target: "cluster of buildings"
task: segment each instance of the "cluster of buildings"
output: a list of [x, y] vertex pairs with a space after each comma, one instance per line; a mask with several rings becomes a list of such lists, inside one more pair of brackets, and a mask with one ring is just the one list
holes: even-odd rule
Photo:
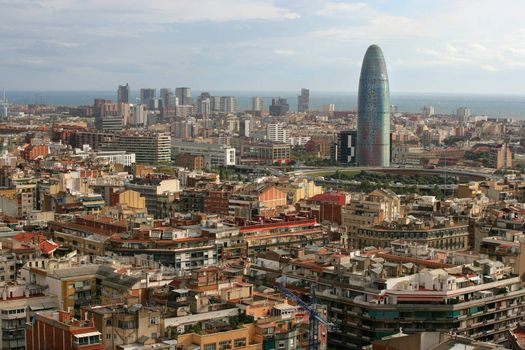
[[[0, 102], [7, 119], [0, 127], [0, 349], [176, 350], [389, 349], [525, 349], [525, 257], [525, 178], [520, 172], [525, 137], [521, 123], [474, 116], [463, 106], [452, 116], [438, 115], [431, 105], [418, 114], [399, 113], [390, 103], [386, 66], [380, 48], [371, 45], [365, 56], [360, 79], [358, 111], [336, 111], [334, 104], [312, 112], [309, 89], [301, 89], [295, 113], [285, 98], [274, 98], [266, 110], [261, 96], [252, 98], [249, 111], [239, 112], [235, 96], [214, 96], [203, 91], [194, 101], [190, 88], [141, 89], [138, 103], [133, 103], [129, 84], [118, 86], [116, 102], [97, 98], [92, 106], [9, 106], [17, 116], [8, 116], [5, 96]], [[383, 168], [393, 164], [400, 183], [381, 183], [376, 179], [359, 181], [322, 173], [337, 165]], [[406, 184], [402, 179], [426, 175], [445, 178], [444, 184]], [[327, 165], [317, 174], [300, 167]], [[454, 174], [439, 173], [454, 166]]]

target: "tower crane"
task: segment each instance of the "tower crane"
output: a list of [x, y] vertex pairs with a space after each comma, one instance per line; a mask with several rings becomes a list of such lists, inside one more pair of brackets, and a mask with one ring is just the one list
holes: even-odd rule
[[308, 339], [309, 345], [308, 350], [319, 350], [319, 335], [318, 335], [320, 323], [326, 326], [327, 330], [335, 328], [334, 324], [324, 319], [315, 309], [316, 301], [315, 292], [312, 288], [311, 297], [311, 305], [309, 305], [291, 291], [282, 285], [278, 284], [277, 289], [289, 299], [295, 302], [309, 314], [309, 334]]

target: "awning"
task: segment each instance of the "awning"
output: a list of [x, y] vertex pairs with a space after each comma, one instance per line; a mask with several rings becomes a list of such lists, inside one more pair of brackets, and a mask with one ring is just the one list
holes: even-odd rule
[[101, 333], [97, 331], [95, 332], [91, 332], [87, 333], [77, 334], [73, 335], [77, 338], [80, 338], [92, 336], [100, 336], [101, 334]]

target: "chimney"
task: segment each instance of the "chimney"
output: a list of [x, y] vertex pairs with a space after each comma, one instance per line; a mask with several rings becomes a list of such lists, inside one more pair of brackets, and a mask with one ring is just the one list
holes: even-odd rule
[[58, 310], [59, 318], [59, 322], [64, 323], [65, 323], [71, 320], [71, 315], [70, 313], [66, 311], [60, 310], [59, 312]]

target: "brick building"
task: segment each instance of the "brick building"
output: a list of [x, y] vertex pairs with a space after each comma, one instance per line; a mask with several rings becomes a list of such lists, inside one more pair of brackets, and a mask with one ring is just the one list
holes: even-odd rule
[[62, 311], [56, 312], [45, 312], [37, 313], [34, 317], [34, 322], [26, 324], [26, 350], [48, 350], [46, 349], [61, 350], [82, 349], [85, 350], [104, 350], [104, 345], [100, 337], [101, 333], [95, 328], [93, 321], [89, 320], [79, 320], [72, 318], [68, 312]]

